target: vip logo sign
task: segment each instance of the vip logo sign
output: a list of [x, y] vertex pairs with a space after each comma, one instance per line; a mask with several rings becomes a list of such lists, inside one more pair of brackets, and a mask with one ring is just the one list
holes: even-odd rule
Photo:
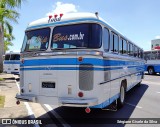
[[63, 15], [64, 14], [57, 15], [56, 13], [54, 16], [50, 15], [49, 18], [48, 23], [53, 22], [55, 22], [60, 21]]

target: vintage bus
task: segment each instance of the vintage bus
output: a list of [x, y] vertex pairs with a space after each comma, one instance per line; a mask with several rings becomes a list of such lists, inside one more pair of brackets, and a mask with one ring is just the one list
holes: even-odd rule
[[112, 27], [106, 23], [103, 19], [98, 16], [98, 13], [71, 13], [67, 14], [63, 14], [51, 16], [48, 18], [41, 19], [30, 23], [25, 32], [24, 40], [21, 51], [20, 81], [20, 94], [16, 95], [18, 105], [21, 99], [22, 100], [40, 103], [50, 104], [62, 106], [81, 107], [86, 107], [86, 112], [90, 112], [90, 108], [104, 108], [116, 100], [117, 100], [118, 109], [123, 106], [125, 98], [125, 93], [136, 85], [141, 83], [143, 76], [144, 69], [143, 50]]
[[149, 72], [147, 73], [151, 75], [158, 73], [160, 73], [160, 50], [153, 50], [151, 51], [145, 51], [144, 54], [144, 59], [146, 60], [145, 67], [145, 71]]
[[10, 52], [5, 54], [3, 60], [4, 58], [3, 65], [3, 71], [4, 73], [15, 74], [20, 74], [20, 53], [16, 52]]

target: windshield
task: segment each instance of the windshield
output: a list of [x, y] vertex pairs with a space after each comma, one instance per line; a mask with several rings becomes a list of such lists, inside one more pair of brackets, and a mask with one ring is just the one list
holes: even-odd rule
[[10, 55], [8, 54], [5, 55], [5, 60], [9, 60], [10, 59]]
[[42, 28], [44, 29], [40, 29], [29, 31], [28, 30], [25, 34], [24, 40], [22, 48], [22, 51], [29, 51], [42, 50], [46, 50], [48, 47], [49, 40], [50, 34], [50, 28]]
[[20, 60], [20, 55], [18, 54], [11, 54], [11, 56], [10, 60]]
[[91, 23], [87, 23], [89, 24], [77, 24], [73, 25], [59, 26], [55, 27], [53, 31], [52, 37], [51, 48], [53, 49], [57, 49], [74, 48], [100, 48], [101, 44], [101, 35], [102, 29], [100, 25]]

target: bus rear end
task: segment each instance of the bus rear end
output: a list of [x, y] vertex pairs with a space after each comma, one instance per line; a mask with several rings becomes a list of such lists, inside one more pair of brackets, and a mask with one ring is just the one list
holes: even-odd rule
[[8, 53], [4, 56], [3, 67], [3, 71], [4, 73], [15, 74], [20, 74], [20, 53], [15, 53], [11, 52], [13, 53]]
[[[102, 42], [102, 29], [101, 25], [94, 23], [73, 23], [75, 24], [63, 25], [59, 25], [59, 26], [43, 28], [31, 30], [27, 30], [25, 35], [24, 42], [22, 48], [22, 53], [20, 75], [20, 94], [17, 94], [16, 98], [20, 100], [24, 100], [33, 102], [65, 106], [82, 107], [86, 107], [98, 105], [99, 103], [104, 101], [103, 97], [104, 93], [99, 91], [103, 91], [103, 86], [100, 85], [100, 82], [104, 81], [104, 77], [103, 58], [101, 50]], [[107, 94], [109, 95], [109, 91]]]

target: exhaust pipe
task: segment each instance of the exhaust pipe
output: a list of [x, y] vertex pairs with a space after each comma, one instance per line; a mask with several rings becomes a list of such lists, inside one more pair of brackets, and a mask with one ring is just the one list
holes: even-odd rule
[[86, 113], [90, 113], [91, 111], [91, 110], [88, 106], [85, 110]]

